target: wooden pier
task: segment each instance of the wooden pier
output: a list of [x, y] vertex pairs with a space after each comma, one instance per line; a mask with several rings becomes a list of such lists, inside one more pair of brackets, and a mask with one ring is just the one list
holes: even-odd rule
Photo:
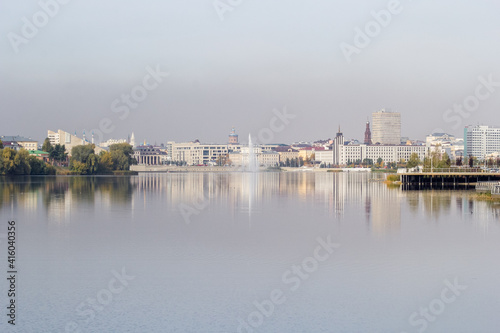
[[420, 171], [398, 172], [401, 177], [401, 180], [404, 190], [421, 189], [437, 189], [441, 188], [452, 189], [468, 189], [475, 188], [476, 184], [482, 182], [500, 181], [500, 172], [492, 172], [477, 168], [450, 168], [448, 169], [431, 169], [433, 170], [424, 169]]

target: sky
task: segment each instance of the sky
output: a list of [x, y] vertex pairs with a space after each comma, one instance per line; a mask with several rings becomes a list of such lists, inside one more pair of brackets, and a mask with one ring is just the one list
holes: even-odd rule
[[371, 113], [383, 108], [402, 113], [402, 136], [424, 140], [426, 135], [437, 131], [463, 136], [463, 126], [481, 124], [499, 127], [498, 108], [500, 101], [500, 36], [500, 1], [362, 0], [280, 0], [253, 1], [245, 0], [142, 0], [85, 0], [1, 0], [0, 5], [0, 135], [21, 135], [42, 141], [50, 130], [60, 129], [78, 134], [95, 132], [96, 141], [125, 138], [133, 132], [138, 142], [158, 143], [199, 140], [208, 143], [225, 143], [233, 125], [242, 142], [248, 142], [248, 133], [259, 143], [285, 143], [332, 138], [340, 127], [346, 138], [364, 139], [365, 122], [371, 118]]

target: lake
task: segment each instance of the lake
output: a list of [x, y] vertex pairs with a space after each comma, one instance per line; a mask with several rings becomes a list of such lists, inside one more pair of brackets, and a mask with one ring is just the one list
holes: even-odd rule
[[405, 191], [382, 183], [385, 175], [372, 173], [268, 172], [255, 173], [236, 172], [232, 173], [166, 173], [95, 177], [73, 176], [0, 178], [0, 268], [8, 279], [8, 221], [15, 221], [16, 326], [8, 325], [9, 280], [0, 281], [1, 306], [5, 310], [0, 325], [1, 332], [391, 332], [498, 332], [500, 303], [500, 223], [500, 204], [472, 199], [467, 191]]

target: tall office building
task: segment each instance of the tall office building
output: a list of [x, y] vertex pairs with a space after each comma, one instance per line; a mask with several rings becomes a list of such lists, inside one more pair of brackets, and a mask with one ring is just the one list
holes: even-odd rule
[[496, 127], [482, 126], [466, 126], [464, 130], [464, 152], [465, 156], [471, 155], [476, 158], [483, 159], [488, 155], [495, 153], [500, 153], [500, 128]]
[[399, 145], [401, 138], [401, 117], [400, 113], [396, 112], [391, 112], [385, 109], [375, 112], [373, 112], [372, 117], [372, 135], [371, 139], [373, 144], [390, 144]]

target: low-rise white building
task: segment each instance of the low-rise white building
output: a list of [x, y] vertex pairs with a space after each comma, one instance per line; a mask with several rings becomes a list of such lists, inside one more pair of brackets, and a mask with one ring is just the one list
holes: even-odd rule
[[334, 165], [334, 154], [333, 150], [320, 150], [314, 152], [315, 154], [315, 161], [325, 165]]
[[160, 165], [165, 164], [167, 155], [166, 152], [162, 151], [160, 147], [156, 147], [151, 145], [144, 145], [142, 146], [138, 146], [134, 148], [134, 152], [133, 156], [136, 160], [138, 165]]
[[[273, 151], [263, 151], [261, 147], [254, 147], [253, 149], [256, 163], [260, 166], [264, 166], [269, 167], [279, 166], [280, 158], [280, 153]], [[246, 166], [250, 164], [249, 147], [242, 147], [241, 151], [237, 152], [229, 152], [229, 158], [232, 166]]]
[[422, 145], [369, 145], [362, 144], [358, 145], [349, 145], [340, 147], [341, 152], [340, 165], [345, 165], [357, 161], [363, 161], [366, 159], [371, 159], [375, 164], [380, 157], [385, 163], [399, 162], [400, 160], [408, 161], [411, 155], [415, 152], [419, 157], [419, 159], [424, 160], [426, 153], [426, 147]]
[[188, 165], [207, 165], [216, 161], [219, 156], [227, 156], [228, 152], [228, 144], [203, 144], [198, 141], [193, 142], [182, 143], [168, 142], [167, 145], [167, 153], [170, 153], [170, 160], [184, 162]]

